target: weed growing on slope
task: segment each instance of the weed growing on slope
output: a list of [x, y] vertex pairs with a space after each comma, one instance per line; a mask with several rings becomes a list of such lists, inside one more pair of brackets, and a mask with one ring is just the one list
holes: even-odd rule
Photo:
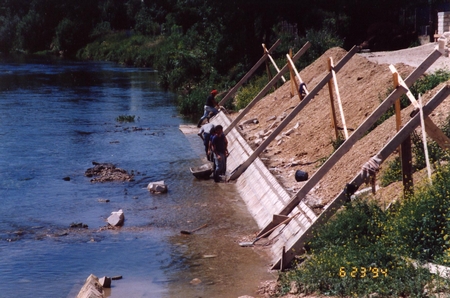
[[403, 296], [421, 297], [435, 293], [450, 293], [449, 282], [421, 267], [426, 262], [448, 265], [450, 260], [450, 166], [438, 167], [433, 176], [433, 184], [423, 186], [411, 197], [393, 205], [388, 211], [382, 211], [375, 202], [359, 198], [345, 205], [333, 218], [320, 228], [308, 244], [308, 252], [295, 266], [294, 270], [280, 274], [280, 293], [289, 292], [291, 282], [295, 282], [302, 293], [319, 293], [329, 295], [363, 297], [375, 293], [387, 297], [396, 297]]

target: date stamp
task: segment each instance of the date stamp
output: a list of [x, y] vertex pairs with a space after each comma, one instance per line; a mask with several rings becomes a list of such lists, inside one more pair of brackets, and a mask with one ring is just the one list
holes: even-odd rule
[[[370, 278], [387, 277], [388, 275], [388, 271], [386, 267], [386, 269], [374, 267], [368, 267], [370, 268], [362, 267], [352, 267], [350, 271], [348, 272], [348, 276], [355, 278], [359, 277], [360, 278]], [[345, 267], [340, 267], [339, 272], [339, 276], [343, 278], [347, 276], [347, 272]]]

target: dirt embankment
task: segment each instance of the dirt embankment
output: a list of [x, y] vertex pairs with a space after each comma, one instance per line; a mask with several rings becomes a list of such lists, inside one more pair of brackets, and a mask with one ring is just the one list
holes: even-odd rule
[[[325, 159], [333, 153], [333, 142], [336, 138], [332, 122], [329, 88], [325, 86], [297, 115], [283, 131], [286, 135], [273, 141], [260, 156], [268, 168], [278, 180], [290, 193], [295, 194], [306, 182], [296, 182], [294, 176], [296, 170], [307, 171], [310, 178]], [[381, 58], [389, 55], [385, 53], [376, 53], [356, 54], [336, 75], [346, 123], [350, 134], [371, 114], [386, 97], [388, 89], [393, 87], [392, 74], [389, 69], [389, 64], [393, 63], [404, 79], [435, 49], [431, 46], [423, 46], [417, 48], [415, 53], [408, 49], [408, 54], [392, 52], [392, 58]], [[392, 117], [356, 143], [309, 194], [307, 199], [308, 203], [317, 213], [321, 213], [321, 208], [331, 201], [360, 170], [362, 166], [384, 146], [396, 132], [395, 121]], [[291, 87], [289, 81], [274, 92], [261, 99], [242, 121], [257, 118], [259, 123], [242, 125], [240, 132], [252, 147], [256, 148], [261, 140], [261, 136], [269, 131], [299, 104], [299, 96], [290, 97]], [[335, 65], [347, 52], [340, 48], [334, 48], [327, 51], [323, 56], [301, 71], [300, 75], [310, 91], [326, 74], [328, 57], [332, 57]], [[431, 117], [438, 125], [444, 121], [450, 110], [450, 98], [447, 98]], [[442, 57], [429, 69], [445, 68], [450, 62], [450, 58]], [[425, 104], [442, 85], [429, 92], [422, 97]], [[411, 106], [402, 112], [403, 123], [408, 122]], [[338, 127], [343, 127], [337, 103], [335, 103], [336, 115]], [[376, 62], [376, 57], [380, 58], [381, 63]], [[389, 200], [396, 199], [390, 195]], [[335, 102], [337, 97], [334, 90]]]

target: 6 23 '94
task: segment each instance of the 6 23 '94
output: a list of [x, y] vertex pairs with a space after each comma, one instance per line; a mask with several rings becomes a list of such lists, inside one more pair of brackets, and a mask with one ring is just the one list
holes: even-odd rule
[[[384, 277], [382, 276], [387, 277], [388, 273], [388, 270], [386, 269], [374, 267], [368, 267], [370, 268], [362, 267], [352, 267], [352, 269], [350, 273], [349, 274], [350, 277], [355, 278], [359, 277], [360, 278], [372, 277], [373, 278]], [[346, 268], [344, 267], [340, 267], [339, 272], [339, 277], [343, 277], [347, 276]]]

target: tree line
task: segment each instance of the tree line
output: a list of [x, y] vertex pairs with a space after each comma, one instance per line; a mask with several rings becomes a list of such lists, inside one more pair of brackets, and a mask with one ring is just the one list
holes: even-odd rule
[[[224, 88], [236, 81], [261, 57], [262, 51], [260, 44], [264, 43], [269, 46], [279, 38], [283, 39], [282, 46], [278, 48], [279, 57], [283, 57], [289, 48], [300, 47], [305, 40], [314, 40], [308, 59], [315, 59], [329, 46], [341, 46], [348, 49], [365, 41], [374, 49], [392, 50], [410, 45], [417, 39], [418, 28], [422, 25], [435, 26], [435, 12], [438, 8], [449, 4], [447, 0], [378, 0], [341, 0], [331, 1], [283, 0], [279, 1], [257, 0], [70, 0], [0, 0], [0, 52], [5, 54], [18, 52], [29, 53], [44, 52], [74, 56], [89, 44], [103, 39], [108, 35], [121, 33], [126, 37], [135, 37], [128, 47], [153, 48], [149, 53], [132, 56], [131, 60], [144, 60], [141, 65], [152, 66], [160, 71], [162, 86], [174, 90], [185, 88], [190, 93], [193, 87], [215, 85], [221, 80]], [[92, 53], [83, 57], [93, 57]]]

